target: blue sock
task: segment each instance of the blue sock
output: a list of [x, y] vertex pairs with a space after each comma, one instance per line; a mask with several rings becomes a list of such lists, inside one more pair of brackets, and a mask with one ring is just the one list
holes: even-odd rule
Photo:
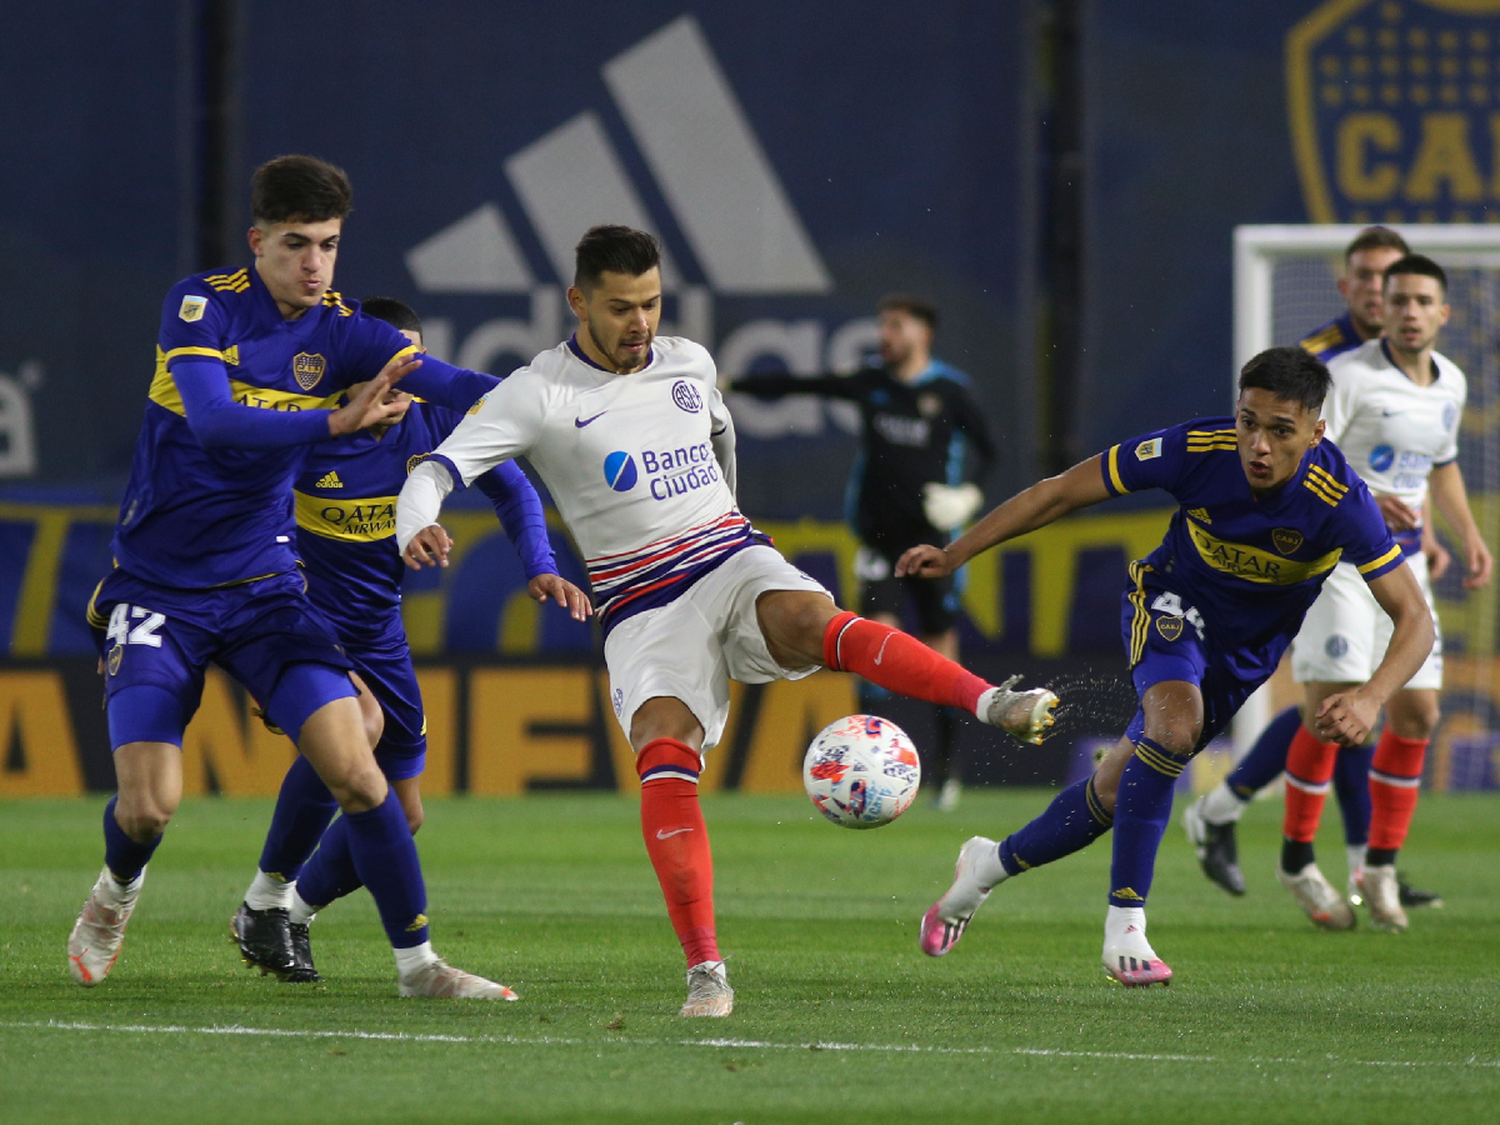
[[1149, 738], [1141, 736], [1136, 739], [1136, 750], [1125, 765], [1120, 781], [1115, 813], [1110, 904], [1121, 907], [1145, 906], [1154, 873], [1154, 862], [1165, 828], [1170, 818], [1175, 782], [1192, 756], [1174, 756]]
[[1359, 846], [1367, 844], [1372, 812], [1372, 802], [1369, 779], [1374, 753], [1373, 744], [1354, 748], [1340, 748], [1336, 758], [1333, 782], [1344, 823], [1346, 843], [1351, 846]]
[[117, 882], [126, 883], [136, 878], [148, 863], [163, 837], [159, 836], [145, 844], [138, 843], [129, 837], [115, 820], [115, 812], [118, 800], [117, 796], [111, 798], [104, 811], [103, 824], [105, 843], [105, 864]]
[[1080, 850], [1109, 830], [1113, 822], [1111, 815], [1103, 809], [1096, 794], [1092, 776], [1063, 790], [1041, 815], [1001, 842], [999, 849], [1000, 863], [1011, 876], [1053, 861]]
[[1227, 777], [1226, 782], [1241, 799], [1248, 800], [1272, 782], [1285, 768], [1288, 750], [1301, 722], [1300, 712], [1295, 705], [1279, 713], [1268, 725], [1251, 748]]
[[288, 882], [295, 880], [338, 810], [337, 802], [307, 760], [299, 755], [283, 781], [258, 868], [268, 874], [273, 874]]
[[305, 903], [317, 909], [321, 909], [336, 900], [352, 893], [363, 885], [354, 864], [347, 818], [340, 817], [324, 833], [317, 850], [308, 861], [298, 880], [297, 892]]
[[365, 812], [344, 815], [354, 865], [360, 879], [374, 897], [385, 929], [394, 948], [408, 948], [422, 944], [429, 939], [425, 887], [417, 851], [401, 802], [393, 790], [388, 790], [386, 800], [379, 806]]

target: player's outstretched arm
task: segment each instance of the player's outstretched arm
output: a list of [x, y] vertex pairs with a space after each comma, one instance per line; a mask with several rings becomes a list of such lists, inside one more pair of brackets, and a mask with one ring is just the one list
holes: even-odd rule
[[1468, 590], [1478, 589], [1487, 584], [1491, 576], [1493, 564], [1491, 554], [1474, 519], [1467, 497], [1465, 485], [1457, 461], [1431, 469], [1429, 485], [1433, 502], [1462, 541], [1467, 574], [1462, 584]]
[[1405, 563], [1369, 582], [1370, 591], [1394, 624], [1393, 634], [1383, 659], [1368, 682], [1350, 691], [1337, 693], [1324, 700], [1314, 720], [1314, 730], [1320, 738], [1347, 746], [1360, 746], [1373, 731], [1380, 709], [1392, 695], [1403, 687], [1418, 670], [1431, 652], [1435, 641], [1435, 632], [1428, 606], [1411, 568]]
[[944, 549], [928, 545], [917, 546], [907, 551], [897, 563], [896, 574], [938, 577], [950, 574], [969, 559], [987, 549], [1040, 528], [1073, 511], [1108, 499], [1110, 494], [1103, 481], [1101, 457], [1097, 455], [1060, 474], [1043, 480], [1006, 501], [986, 515], [967, 532]]

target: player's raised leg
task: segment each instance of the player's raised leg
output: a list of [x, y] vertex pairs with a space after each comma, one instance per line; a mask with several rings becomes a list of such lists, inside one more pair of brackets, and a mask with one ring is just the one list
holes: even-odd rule
[[756, 601], [757, 618], [771, 656], [784, 668], [823, 666], [833, 670], [852, 672], [894, 692], [936, 704], [963, 708], [990, 725], [1001, 727], [1024, 741], [1039, 743], [1052, 722], [1058, 696], [1046, 689], [1012, 690], [1019, 676], [995, 687], [905, 632], [837, 608], [826, 595], [803, 590], [771, 590], [761, 594]]

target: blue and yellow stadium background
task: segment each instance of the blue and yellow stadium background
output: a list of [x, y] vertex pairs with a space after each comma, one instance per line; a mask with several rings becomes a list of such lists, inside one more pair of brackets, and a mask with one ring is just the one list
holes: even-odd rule
[[[1003, 452], [986, 485], [995, 500], [1037, 478], [1040, 451], [1060, 443], [1084, 456], [1131, 434], [1226, 409], [1231, 371], [1231, 228], [1246, 222], [1500, 220], [1500, 5], [1468, 0], [1271, 0], [1253, 5], [1084, 4], [1084, 279], [1077, 381], [1051, 383], [1043, 334], [1051, 294], [1036, 235], [1046, 221], [1045, 76], [1033, 50], [1037, 4], [968, 2], [735, 5], [677, 0], [559, 5], [403, 4], [246, 0], [236, 7], [237, 76], [218, 107], [233, 205], [215, 231], [243, 264], [244, 183], [257, 163], [284, 151], [312, 151], [348, 168], [357, 190], [336, 286], [350, 296], [391, 293], [421, 311], [435, 352], [503, 374], [564, 334], [559, 243], [590, 200], [548, 198], [535, 187], [566, 168], [628, 197], [664, 239], [674, 266], [667, 318], [711, 347], [725, 372], [843, 367], [869, 348], [872, 303], [892, 289], [927, 294], [943, 309], [938, 354], [971, 374]], [[14, 161], [0, 184], [0, 543], [0, 795], [78, 792], [112, 785], [83, 603], [109, 564], [108, 539], [144, 401], [161, 295], [200, 263], [207, 146], [200, 3], [74, 2], [7, 12], [2, 114]], [[630, 786], [618, 732], [606, 716], [593, 634], [525, 600], [519, 567], [488, 510], [453, 508], [456, 565], [408, 585], [406, 616], [430, 711], [430, 790], [508, 793], [552, 786]], [[969, 567], [962, 625], [966, 659], [985, 675], [1024, 671], [1080, 686], [1069, 739], [1108, 735], [1129, 708], [1116, 625], [1124, 564], [1154, 543], [1167, 515], [1147, 498], [1085, 513]], [[851, 601], [853, 541], [839, 519], [854, 445], [845, 414], [810, 399], [740, 405], [742, 507], [797, 562]], [[793, 788], [805, 734], [855, 706], [845, 677], [744, 690], [708, 784], [753, 790]], [[292, 751], [246, 718], [243, 699], [215, 678], [186, 747], [189, 791], [272, 792]], [[1476, 697], [1448, 722], [1429, 780], [1440, 787], [1500, 785], [1499, 699]], [[1055, 784], [1072, 768], [1066, 749], [1015, 750], [966, 727], [979, 781]], [[763, 227], [721, 221], [690, 175], [695, 162], [742, 162]], [[661, 50], [704, 83], [699, 101], [723, 112], [684, 121], [676, 150], [655, 131], [675, 111], [654, 84]], [[1462, 685], [1483, 678], [1496, 639], [1454, 623], [1449, 678]], [[1073, 401], [1069, 433], [1049, 433], [1049, 395]], [[557, 527], [558, 555], [578, 578], [578, 559]], [[315, 53], [285, 42], [289, 25]]]

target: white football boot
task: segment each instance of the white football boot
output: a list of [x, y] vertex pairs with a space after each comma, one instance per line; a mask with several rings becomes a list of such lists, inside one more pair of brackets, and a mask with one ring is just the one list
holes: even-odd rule
[[1107, 913], [1102, 958], [1103, 967], [1107, 974], [1126, 987], [1144, 987], [1156, 984], [1169, 985], [1173, 972], [1155, 953], [1146, 938], [1146, 921], [1144, 908], [1110, 906]]
[[999, 861], [997, 842], [979, 835], [969, 839], [962, 847], [955, 867], [954, 880], [948, 891], [925, 913], [920, 924], [919, 943], [923, 952], [932, 957], [942, 956], [957, 944], [973, 915], [995, 886], [1009, 877]]
[[725, 964], [720, 960], [703, 962], [690, 968], [687, 972], [688, 997], [678, 1013], [680, 1017], [725, 1017], [733, 1012], [734, 990], [728, 985]]
[[1408, 917], [1400, 902], [1399, 888], [1394, 865], [1365, 865], [1359, 877], [1359, 884], [1370, 910], [1372, 922], [1380, 929], [1395, 933], [1404, 932], [1408, 926]]
[[1043, 688], [1016, 691], [1011, 689], [1021, 678], [1017, 674], [983, 693], [976, 709], [977, 718], [989, 725], [1004, 729], [1026, 743], [1041, 744], [1046, 731], [1055, 723], [1054, 711], [1059, 701], [1055, 693]]
[[106, 867], [102, 871], [80, 912], [68, 939], [67, 950], [70, 972], [75, 981], [87, 987], [96, 986], [107, 977], [119, 955], [127, 923], [135, 907], [144, 878], [145, 870], [123, 889]]
[[398, 991], [401, 998], [518, 1000], [518, 995], [506, 986], [452, 967], [439, 958], [425, 963], [410, 973], [399, 975]]
[[1329, 882], [1314, 862], [1310, 863], [1295, 875], [1287, 874], [1278, 862], [1275, 874], [1279, 883], [1292, 894], [1298, 905], [1317, 926], [1326, 930], [1339, 931], [1354, 928], [1356, 916], [1349, 904]]

